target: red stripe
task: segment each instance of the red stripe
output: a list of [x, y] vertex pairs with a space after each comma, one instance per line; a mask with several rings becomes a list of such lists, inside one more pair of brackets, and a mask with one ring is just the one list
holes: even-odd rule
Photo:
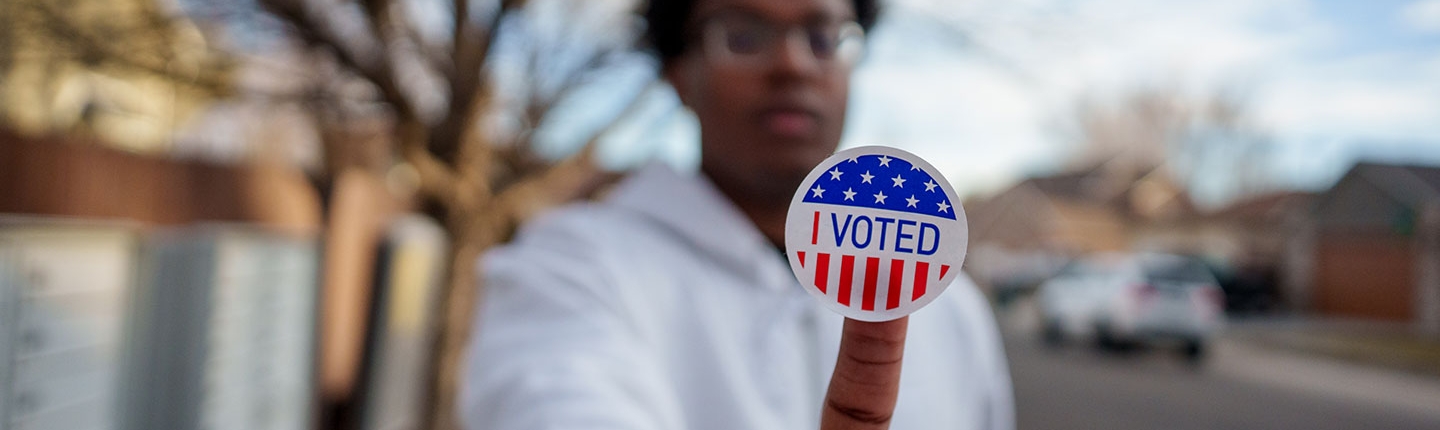
[[842, 258], [840, 279], [839, 280], [839, 288], [837, 300], [841, 305], [850, 306], [850, 301], [851, 285], [853, 281], [854, 256], [850, 255], [843, 255]]
[[894, 309], [899, 306], [901, 286], [905, 261], [898, 259], [892, 259], [890, 271], [889, 284], [887, 295], [886, 309]]
[[820, 218], [818, 211], [815, 211], [814, 213], [812, 229], [812, 245], [818, 244], [818, 226]]
[[828, 277], [829, 253], [817, 253], [816, 270], [816, 276], [814, 282], [819, 291], [823, 293], [826, 292]]
[[862, 310], [873, 311], [875, 307], [876, 284], [878, 275], [879, 259], [875, 257], [868, 257], [866, 261], [866, 276], [864, 282], [864, 286], [862, 300]]
[[928, 281], [928, 275], [929, 263], [921, 261], [916, 263], [915, 282], [912, 298], [912, 301], [920, 299], [924, 295]]
[[939, 278], [944, 278], [950, 266], [948, 265], [942, 265], [941, 268], [940, 274]]
[[805, 266], [805, 252], [803, 251], [799, 251], [797, 252], [801, 267], [804, 268]]

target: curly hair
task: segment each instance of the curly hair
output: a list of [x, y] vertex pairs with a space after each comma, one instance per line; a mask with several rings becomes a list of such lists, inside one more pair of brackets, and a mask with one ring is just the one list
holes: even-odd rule
[[[644, 9], [643, 15], [646, 23], [643, 43], [663, 64], [683, 54], [687, 44], [686, 27], [697, 0], [650, 0]], [[867, 32], [872, 28], [878, 17], [880, 11], [879, 0], [852, 0], [857, 23]]]

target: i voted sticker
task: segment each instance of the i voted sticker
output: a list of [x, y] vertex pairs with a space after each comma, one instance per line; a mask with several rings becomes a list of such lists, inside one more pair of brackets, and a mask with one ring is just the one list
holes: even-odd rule
[[889, 147], [869, 146], [840, 151], [819, 164], [807, 177], [792, 199], [786, 222], [786, 251], [792, 270], [804, 288], [831, 309], [847, 317], [865, 321], [887, 321], [910, 314], [936, 299], [959, 274], [968, 242], [967, 222], [952, 187], [931, 164], [908, 152]]

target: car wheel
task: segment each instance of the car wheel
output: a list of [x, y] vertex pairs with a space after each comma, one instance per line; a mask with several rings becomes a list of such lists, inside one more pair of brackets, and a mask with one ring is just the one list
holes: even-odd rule
[[1197, 363], [1203, 360], [1206, 350], [1204, 343], [1199, 340], [1190, 340], [1185, 343], [1182, 349], [1182, 353], [1186, 360], [1192, 363]]
[[1120, 343], [1111, 332], [1107, 325], [1097, 325], [1094, 331], [1096, 345], [1103, 350], [1116, 351], [1120, 349]]
[[1058, 347], [1063, 345], [1065, 340], [1065, 335], [1061, 326], [1058, 322], [1051, 321], [1046, 323], [1043, 329], [1042, 338], [1045, 345], [1052, 347]]

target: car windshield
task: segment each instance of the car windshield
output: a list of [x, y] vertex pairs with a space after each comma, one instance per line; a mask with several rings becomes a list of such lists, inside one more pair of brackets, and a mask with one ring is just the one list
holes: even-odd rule
[[1096, 260], [1088, 260], [1086, 261], [1075, 261], [1065, 266], [1057, 275], [1057, 277], [1072, 278], [1090, 278], [1114, 276], [1120, 269], [1114, 261]]
[[1056, 277], [1063, 277], [1067, 278], [1072, 277], [1079, 277], [1084, 275], [1089, 272], [1088, 267], [1082, 263], [1078, 262], [1071, 262], [1063, 267], [1057, 274]]
[[1165, 259], [1152, 259], [1144, 264], [1146, 277], [1151, 283], [1162, 284], [1181, 284], [1210, 283], [1214, 282], [1210, 274], [1202, 265], [1195, 261], [1181, 258], [1167, 258]]

